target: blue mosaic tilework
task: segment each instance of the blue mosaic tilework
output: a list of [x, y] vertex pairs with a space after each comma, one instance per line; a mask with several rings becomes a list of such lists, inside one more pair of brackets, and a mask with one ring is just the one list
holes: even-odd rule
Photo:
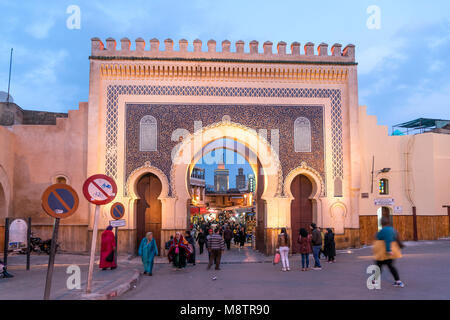
[[158, 86], [136, 85], [108, 85], [107, 90], [106, 153], [105, 165], [106, 174], [117, 179], [117, 148], [118, 114], [118, 95], [166, 95], [189, 96], [206, 96], [229, 97], [268, 97], [291, 98], [328, 98], [331, 100], [332, 132], [332, 149], [333, 171], [333, 179], [338, 178], [343, 179], [343, 142], [342, 107], [341, 90], [337, 89], [295, 88], [259, 88], [225, 87], [187, 86]]

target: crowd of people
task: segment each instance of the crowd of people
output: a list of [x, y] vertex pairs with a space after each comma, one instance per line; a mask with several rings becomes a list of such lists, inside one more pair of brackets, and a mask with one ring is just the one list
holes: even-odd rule
[[[211, 268], [214, 263], [216, 270], [220, 270], [220, 264], [223, 251], [231, 249], [231, 242], [240, 249], [247, 243], [248, 236], [243, 225], [233, 222], [226, 221], [222, 223], [204, 221], [200, 224], [191, 226], [191, 230], [184, 233], [178, 232], [165, 244], [168, 251], [168, 259], [176, 270], [185, 269], [188, 263], [196, 265], [196, 244], [198, 244], [199, 254], [202, 255], [206, 247], [209, 256], [207, 269]], [[276, 250], [281, 260], [282, 271], [290, 271], [289, 255], [291, 243], [294, 241], [298, 242], [298, 251], [301, 255], [301, 271], [310, 271], [310, 257], [312, 253], [314, 264], [311, 270], [322, 270], [320, 256], [324, 255], [329, 263], [335, 263], [336, 251], [335, 236], [332, 229], [328, 228], [325, 233], [313, 222], [309, 227], [309, 232], [305, 228], [301, 228], [298, 235], [292, 242], [286, 228], [282, 228], [277, 240]], [[403, 246], [396, 232], [391, 225], [389, 218], [382, 218], [382, 228], [376, 235], [374, 249], [374, 256], [377, 266], [381, 269], [386, 264], [395, 280], [394, 287], [404, 287], [393, 261], [401, 256], [400, 250]], [[142, 260], [144, 268], [144, 274], [152, 276], [154, 259], [158, 254], [158, 249], [152, 232], [148, 232], [141, 242], [139, 248], [138, 253]], [[102, 235], [100, 267], [104, 270], [108, 268], [115, 269], [117, 265], [113, 254], [115, 247], [114, 235], [109, 226]]]

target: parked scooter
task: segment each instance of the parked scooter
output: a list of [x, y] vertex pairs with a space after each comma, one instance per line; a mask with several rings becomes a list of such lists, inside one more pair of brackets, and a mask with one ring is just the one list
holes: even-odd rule
[[[50, 254], [51, 248], [51, 241], [53, 240], [49, 239], [44, 241], [40, 238], [39, 237], [35, 237], [34, 238], [33, 233], [30, 238], [30, 246], [31, 252], [35, 252], [39, 254], [43, 252], [47, 253], [45, 254]], [[20, 251], [20, 253], [25, 254], [27, 253], [27, 249], [25, 248]], [[55, 253], [58, 249], [59, 245], [60, 244], [56, 243], [56, 249]]]

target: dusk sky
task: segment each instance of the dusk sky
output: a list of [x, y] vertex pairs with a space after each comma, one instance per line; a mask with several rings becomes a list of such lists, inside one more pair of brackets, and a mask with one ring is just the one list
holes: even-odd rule
[[[151, 38], [172, 38], [177, 46], [179, 39], [186, 38], [192, 51], [192, 41], [197, 38], [202, 39], [204, 51], [208, 39], [214, 39], [219, 43], [225, 39], [231, 40], [234, 52], [234, 41], [245, 40], [247, 52], [250, 40], [259, 40], [261, 51], [263, 42], [269, 40], [275, 44], [279, 41], [291, 42], [298, 41], [303, 45], [307, 42], [335, 44], [356, 44], [356, 57], [359, 64], [359, 104], [368, 106], [368, 113], [378, 116], [378, 124], [391, 125], [421, 117], [450, 118], [450, 2], [442, 0], [424, 1], [385, 1], [381, 0], [335, 1], [261, 1], [245, 0], [213, 1], [209, 0], [179, 1], [159, 1], [139, 0], [117, 1], [10, 1], [0, 0], [0, 91], [7, 91], [10, 48], [14, 48], [13, 68], [11, 93], [16, 103], [25, 109], [65, 112], [78, 108], [78, 102], [88, 100], [90, 39], [99, 36], [103, 41], [108, 37], [115, 37], [120, 48], [120, 39], [127, 36], [132, 42], [139, 37], [145, 38], [147, 47]], [[71, 13], [66, 12], [70, 5], [78, 5], [81, 14], [80, 29], [69, 29], [65, 24]], [[370, 30], [367, 24], [374, 12], [368, 9], [374, 5], [379, 9], [380, 24]]]

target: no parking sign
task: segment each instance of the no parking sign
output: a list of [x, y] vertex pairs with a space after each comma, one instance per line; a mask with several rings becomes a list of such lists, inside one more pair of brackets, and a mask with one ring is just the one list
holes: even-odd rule
[[96, 205], [94, 217], [94, 221], [92, 237], [90, 259], [89, 266], [87, 287], [86, 292], [91, 293], [93, 272], [98, 229], [98, 222], [100, 211], [100, 206], [112, 202], [116, 196], [117, 192], [117, 186], [115, 182], [111, 177], [101, 174], [97, 174], [88, 178], [83, 185], [83, 193], [88, 201]]

